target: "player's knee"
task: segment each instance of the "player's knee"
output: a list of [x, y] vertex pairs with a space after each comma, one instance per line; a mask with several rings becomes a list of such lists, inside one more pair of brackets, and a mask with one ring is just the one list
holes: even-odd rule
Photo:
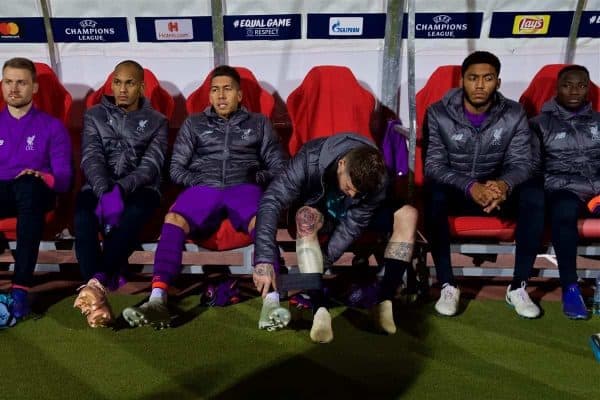
[[412, 229], [416, 228], [418, 217], [418, 212], [416, 208], [410, 205], [405, 205], [394, 212], [394, 220], [393, 227], [394, 231], [398, 231], [403, 228], [408, 228]]
[[173, 212], [168, 212], [165, 217], [164, 222], [167, 223], [177, 226], [181, 228], [187, 233], [188, 233], [190, 228], [188, 223], [186, 219], [181, 215], [177, 213]]
[[297, 211], [295, 217], [296, 221], [296, 225], [298, 237], [305, 237], [315, 235], [322, 226], [323, 222], [323, 216], [319, 211], [312, 207], [304, 206]]

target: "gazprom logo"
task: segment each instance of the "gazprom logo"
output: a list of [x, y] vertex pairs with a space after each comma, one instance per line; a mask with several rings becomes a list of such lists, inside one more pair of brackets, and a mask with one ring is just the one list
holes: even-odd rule
[[441, 14], [443, 15], [438, 15], [434, 17], [433, 18], [433, 22], [437, 24], [443, 24], [441, 23], [448, 24], [452, 19], [450, 16]]
[[91, 19], [87, 19], [79, 22], [79, 25], [83, 28], [94, 28], [97, 24], [97, 22]]
[[336, 36], [361, 36], [363, 33], [363, 17], [331, 17], [329, 20], [329, 35]]

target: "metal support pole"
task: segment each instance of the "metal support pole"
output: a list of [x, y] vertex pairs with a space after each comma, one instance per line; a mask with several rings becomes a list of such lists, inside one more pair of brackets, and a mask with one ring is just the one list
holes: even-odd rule
[[568, 39], [566, 52], [565, 59], [565, 63], [569, 64], [573, 63], [576, 47], [577, 40], [577, 36], [579, 29], [581, 19], [583, 10], [586, 6], [587, 0], [578, 0], [578, 1], [571, 25]]
[[47, 0], [40, 0], [40, 5], [42, 10], [45, 30], [46, 34], [49, 53], [50, 63], [53, 70], [58, 74], [58, 63], [56, 51], [55, 44], [52, 31], [50, 17], [51, 15], [49, 6]]
[[402, 51], [402, 37], [403, 15], [405, 7], [405, 0], [389, 0], [387, 6], [387, 12], [384, 43], [382, 78], [382, 87], [381, 106], [393, 111], [397, 115], [399, 115], [399, 98], [400, 76], [400, 62]]
[[223, 0], [211, 0], [212, 22], [213, 46], [214, 66], [217, 66], [227, 64], [225, 43], [224, 36], [223, 14], [224, 8], [224, 4]]
[[416, 141], [416, 100], [415, 77], [415, 0], [409, 0], [408, 5], [407, 49], [408, 67], [408, 93], [409, 115], [409, 167], [412, 173], [409, 174], [409, 200], [412, 200], [414, 189], [414, 175], [415, 163]]

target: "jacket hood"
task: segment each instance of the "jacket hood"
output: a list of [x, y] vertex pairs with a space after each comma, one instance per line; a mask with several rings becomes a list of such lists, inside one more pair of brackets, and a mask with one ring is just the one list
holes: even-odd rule
[[543, 113], [549, 113], [554, 115], [558, 118], [562, 120], [567, 120], [573, 118], [582, 116], [586, 116], [591, 118], [593, 113], [591, 102], [589, 102], [582, 107], [582, 109], [577, 112], [570, 111], [563, 107], [556, 101], [556, 97], [555, 97], [543, 104], [541, 111]]
[[[240, 105], [240, 106], [235, 112], [230, 115], [228, 119], [234, 121], [240, 121], [248, 117], [250, 112], [245, 107]], [[202, 112], [207, 118], [211, 120], [222, 119], [222, 117], [217, 114], [214, 109], [210, 104]]]
[[[101, 104], [113, 110], [118, 110], [124, 113], [126, 112], [116, 105], [114, 96], [103, 95], [101, 99]], [[139, 109], [133, 112], [140, 110], [145, 109], [153, 109], [149, 100], [144, 97], [140, 97], [139, 101], [140, 105]]]
[[374, 143], [366, 137], [353, 133], [337, 133], [332, 136], [327, 138], [321, 149], [319, 156], [319, 169], [323, 171], [340, 157], [352, 149], [360, 145], [368, 145], [374, 147], [376, 147]]
[[[464, 92], [462, 88], [454, 88], [447, 92], [442, 99], [442, 103], [452, 118], [457, 121], [461, 121], [465, 123], [469, 123], [464, 114], [464, 108], [463, 104], [464, 100]], [[495, 119], [492, 117], [502, 111], [506, 105], [506, 99], [500, 92], [496, 91], [492, 104], [489, 110], [490, 118], [487, 118], [487, 122]]]

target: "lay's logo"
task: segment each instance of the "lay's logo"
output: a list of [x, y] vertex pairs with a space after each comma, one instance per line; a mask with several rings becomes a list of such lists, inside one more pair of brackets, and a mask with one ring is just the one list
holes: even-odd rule
[[514, 21], [512, 32], [514, 34], [546, 35], [548, 32], [550, 21], [550, 15], [516, 15]]

